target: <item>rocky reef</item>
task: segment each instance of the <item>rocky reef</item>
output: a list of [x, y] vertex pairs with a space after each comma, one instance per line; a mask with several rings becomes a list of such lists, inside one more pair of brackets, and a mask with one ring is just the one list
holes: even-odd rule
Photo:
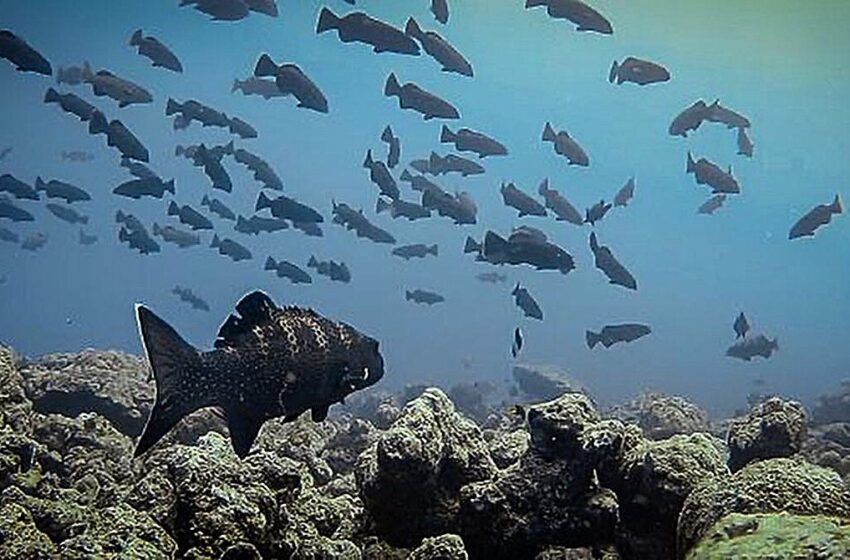
[[363, 394], [319, 424], [306, 417], [291, 423], [267, 422], [249, 456], [240, 461], [233, 452], [220, 418], [206, 410], [193, 414], [142, 459], [132, 460], [132, 448], [153, 399], [145, 361], [122, 353], [91, 351], [46, 356], [29, 362], [0, 347], [0, 558], [55, 559], [254, 559], [269, 558], [370, 560], [561, 559], [843, 558], [850, 554], [850, 488], [842, 478], [850, 469], [850, 408], [841, 409], [842, 397], [828, 399], [809, 416], [799, 403], [772, 397], [730, 421], [724, 434], [712, 428], [706, 413], [682, 397], [651, 393], [601, 414], [588, 394], [560, 373], [527, 368], [516, 374], [524, 393], [539, 399], [509, 415], [503, 407], [491, 407], [481, 385], [461, 384], [446, 392], [434, 387], [414, 387], [401, 396], [375, 392]]

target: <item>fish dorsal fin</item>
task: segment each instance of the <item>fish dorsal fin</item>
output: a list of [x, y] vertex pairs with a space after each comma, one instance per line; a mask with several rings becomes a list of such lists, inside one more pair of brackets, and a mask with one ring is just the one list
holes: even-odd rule
[[241, 346], [257, 338], [257, 334], [252, 332], [254, 328], [267, 324], [272, 320], [272, 314], [279, 309], [266, 293], [259, 291], [255, 291], [243, 297], [236, 305], [236, 313], [230, 315], [221, 326], [214, 344], [215, 348], [234, 347]]

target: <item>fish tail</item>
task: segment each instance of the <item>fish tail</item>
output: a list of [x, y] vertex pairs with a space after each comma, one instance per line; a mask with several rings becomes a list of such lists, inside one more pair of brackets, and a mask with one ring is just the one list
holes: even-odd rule
[[779, 348], [778, 337], [775, 337], [771, 342], [771, 347], [772, 347], [774, 351], [779, 351], [780, 347]]
[[438, 256], [438, 244], [434, 244], [426, 251], [434, 256]]
[[175, 194], [176, 191], [175, 186], [175, 179], [171, 179], [163, 184], [166, 191], [170, 192], [171, 194]]
[[119, 235], [118, 235], [120, 243], [121, 242], [125, 242], [129, 241], [130, 237], [128, 230], [124, 227], [122, 226], [120, 230], [119, 231]]
[[180, 214], [180, 209], [174, 201], [171, 201], [168, 207], [167, 214], [167, 215], [172, 216], [179, 216]]
[[315, 256], [311, 255], [310, 259], [308, 261], [307, 266], [313, 268], [319, 267], [318, 266], [318, 262]]
[[215, 233], [210, 246], [212, 248], [218, 248], [221, 244], [220, 238]]
[[89, 123], [89, 134], [97, 134], [106, 133], [108, 130], [108, 124], [104, 115], [99, 110], [95, 110], [91, 115]]
[[551, 126], [550, 122], [546, 121], [542, 135], [542, 141], [548, 141], [552, 142], [556, 140], [556, 134]]
[[340, 18], [325, 6], [320, 13], [316, 29], [316, 33], [319, 34], [332, 29], [337, 29], [340, 21]]
[[692, 173], [695, 171], [696, 167], [695, 163], [692, 156], [690, 150], [687, 154], [687, 158], [686, 171], [688, 173]]
[[406, 23], [404, 31], [406, 35], [410, 36], [417, 39], [421, 39], [423, 34], [422, 30], [418, 24], [413, 17], [409, 17]]
[[381, 140], [388, 143], [392, 141], [393, 139], [393, 133], [391, 128], [388, 124], [383, 131], [381, 135]]
[[208, 196], [206, 195], [204, 195], [202, 199], [201, 204], [203, 206], [208, 206], [210, 205], [210, 201]]
[[44, 102], [47, 103], [55, 102], [59, 102], [60, 98], [59, 94], [53, 87], [49, 87], [45, 93]]
[[368, 149], [363, 164], [364, 169], [365, 168], [370, 168], [374, 161], [372, 157], [371, 149]]
[[170, 97], [167, 101], [165, 112], [166, 116], [170, 116], [180, 111], [181, 109], [181, 105], [171, 98]]
[[185, 154], [186, 150], [182, 145], [177, 145], [174, 152], [176, 157], [177, 156], [182, 156]]
[[589, 349], [593, 349], [601, 340], [601, 333], [594, 333], [593, 331], [587, 330], [586, 333], [586, 343]]
[[147, 308], [141, 305], [136, 305], [137, 322], [143, 347], [156, 385], [156, 398], [152, 410], [134, 451], [134, 457], [138, 457], [145, 453], [163, 437], [182, 417], [207, 404], [205, 396], [181, 392], [182, 387], [203, 387], [204, 383], [198, 383], [193, 380], [202, 376], [203, 370], [198, 351], [184, 340], [180, 336], [173, 328]]
[[591, 250], [595, 253], [599, 248], [596, 235], [595, 232], [591, 232], [589, 240]]
[[377, 202], [376, 203], [376, 213], [380, 214], [381, 213], [389, 209], [390, 209], [391, 205], [392, 204], [388, 203], [381, 198], [378, 198]]
[[259, 77], [269, 77], [276, 76], [278, 69], [277, 65], [276, 65], [268, 54], [264, 53], [260, 57], [255, 67], [254, 76]]
[[545, 197], [549, 190], [549, 187], [548, 178], [544, 178], [542, 182], [540, 184], [538, 188], [538, 194]]
[[413, 299], [412, 292], [408, 291], [410, 290], [405, 290], [405, 300], [408, 301], [412, 300]]
[[241, 82], [237, 79], [234, 79], [231, 90], [231, 93], [235, 92], [241, 88], [242, 87], [243, 87]]
[[476, 241], [469, 235], [466, 239], [464, 247], [464, 254], [480, 252], [482, 248], [482, 245]]
[[618, 76], [618, 64], [616, 60], [614, 60], [610, 69], [608, 79], [609, 83], [613, 83], [617, 80]]
[[142, 40], [142, 29], [137, 29], [132, 35], [128, 44], [132, 46], [137, 46], [141, 44]]
[[40, 176], [36, 176], [35, 186], [35, 190], [38, 191], [45, 191], [46, 189], [46, 183], [42, 180]]
[[441, 129], [440, 142], [443, 143], [452, 143], [456, 141], [456, 134], [451, 131], [446, 125], [443, 125]]
[[843, 209], [839, 195], [840, 194], [836, 194], [833, 201], [830, 206], [830, 212], [833, 214], [841, 214], [843, 211]]
[[384, 95], [388, 97], [397, 96], [401, 96], [401, 87], [394, 73], [391, 72], [387, 78], [385, 85], [384, 91]]
[[268, 256], [264, 266], [264, 270], [273, 270], [277, 268], [277, 266], [275, 260], [270, 256]]
[[407, 169], [403, 170], [400, 176], [401, 181], [409, 182], [413, 180], [413, 176], [411, 175]]
[[265, 208], [271, 207], [271, 202], [269, 198], [262, 192], [260, 192], [255, 207], [255, 211], [259, 211]]

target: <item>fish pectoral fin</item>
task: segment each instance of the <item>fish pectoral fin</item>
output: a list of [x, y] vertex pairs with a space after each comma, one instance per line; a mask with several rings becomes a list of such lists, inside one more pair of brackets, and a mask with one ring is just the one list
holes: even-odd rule
[[246, 457], [256, 438], [264, 420], [256, 415], [243, 410], [234, 410], [232, 409], [227, 411], [227, 419], [231, 442], [234, 451], [240, 459]]
[[320, 422], [324, 421], [327, 417], [329, 409], [329, 405], [325, 405], [321, 406], [316, 406], [311, 409], [311, 419], [315, 422]]

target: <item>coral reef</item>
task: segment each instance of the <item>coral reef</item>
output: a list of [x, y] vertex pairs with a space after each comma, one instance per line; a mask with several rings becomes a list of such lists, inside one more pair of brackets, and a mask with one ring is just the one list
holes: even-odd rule
[[678, 434], [689, 434], [699, 432], [705, 432], [709, 430], [709, 421], [708, 414], [701, 408], [682, 397], [653, 392], [644, 393], [633, 399], [610, 410], [606, 415], [640, 426], [647, 437], [654, 440], [663, 439]]
[[576, 392], [586, 392], [581, 384], [571, 378], [567, 372], [555, 366], [544, 365], [518, 364], [513, 367], [512, 374], [519, 391], [529, 399], [533, 401], [544, 401], [551, 400], [565, 393]]
[[743, 418], [734, 419], [730, 425], [727, 440], [730, 454], [729, 466], [732, 471], [737, 471], [753, 460], [777, 457], [789, 457], [800, 451], [806, 434], [806, 413], [801, 404], [793, 401], [784, 401], [776, 396], [757, 405]]

